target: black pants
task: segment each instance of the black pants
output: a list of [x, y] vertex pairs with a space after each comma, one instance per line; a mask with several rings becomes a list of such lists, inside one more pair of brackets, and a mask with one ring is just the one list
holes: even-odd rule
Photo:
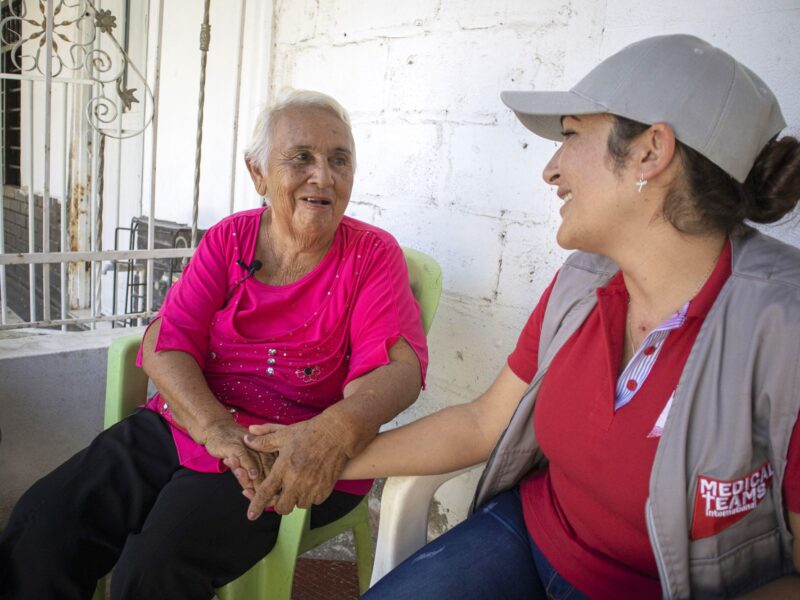
[[[98, 579], [114, 568], [111, 596], [115, 599], [207, 599], [212, 597], [215, 589], [242, 575], [274, 546], [281, 516], [270, 512], [251, 522], [246, 517], [247, 503], [235, 478], [228, 472], [220, 474], [199, 473], [180, 467], [172, 438], [166, 422], [154, 412], [141, 410], [96, 437], [92, 444], [32, 486], [18, 501], [0, 538], [0, 599], [29, 600], [90, 599]], [[349, 512], [361, 499], [357, 496], [336, 491], [324, 503], [311, 509], [311, 527], [327, 524]]]

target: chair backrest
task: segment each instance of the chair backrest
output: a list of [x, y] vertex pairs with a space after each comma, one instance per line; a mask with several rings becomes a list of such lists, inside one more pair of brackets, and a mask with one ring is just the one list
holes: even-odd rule
[[148, 378], [144, 371], [136, 366], [136, 358], [142, 337], [138, 334], [115, 338], [109, 347], [107, 363], [107, 377], [104, 427], [108, 428], [133, 412], [135, 408], [145, 402], [147, 394]]
[[403, 250], [407, 265], [410, 285], [412, 292], [420, 306], [422, 323], [424, 332], [428, 333], [439, 303], [442, 287], [442, 276], [440, 267], [433, 258], [419, 251], [404, 246]]
[[[109, 347], [108, 358], [106, 396], [104, 426], [108, 428], [129, 414], [146, 400], [148, 379], [144, 371], [136, 367], [135, 362], [142, 335], [131, 335], [115, 339]], [[433, 258], [419, 251], [408, 248], [403, 248], [408, 270], [411, 289], [420, 306], [423, 329], [427, 335], [438, 306], [442, 285], [441, 269]]]

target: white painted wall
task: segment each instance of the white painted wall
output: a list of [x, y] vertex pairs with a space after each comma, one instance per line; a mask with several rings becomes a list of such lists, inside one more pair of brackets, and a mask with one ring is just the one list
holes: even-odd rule
[[[352, 113], [359, 163], [349, 214], [389, 229], [401, 242], [434, 255], [444, 272], [444, 296], [430, 336], [431, 356], [427, 392], [400, 419], [405, 422], [445, 405], [469, 400], [486, 388], [504, 362], [535, 303], [566, 254], [555, 245], [559, 201], [540, 177], [541, 169], [557, 145], [532, 136], [498, 100], [501, 89], [568, 89], [600, 60], [632, 42], [651, 35], [682, 32], [695, 34], [725, 49], [760, 74], [779, 96], [791, 134], [800, 134], [800, 45], [800, 4], [795, 0], [674, 0], [644, 3], [627, 0], [510, 0], [491, 2], [472, 0], [373, 0], [365, 3], [352, 0], [277, 0], [275, 4], [275, 41], [272, 85], [315, 88], [337, 97]], [[800, 246], [800, 229], [795, 224], [771, 229], [779, 236]]]

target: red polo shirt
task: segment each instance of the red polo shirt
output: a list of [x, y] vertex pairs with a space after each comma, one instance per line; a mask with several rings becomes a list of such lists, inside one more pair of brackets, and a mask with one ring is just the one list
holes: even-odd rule
[[[629, 297], [620, 272], [597, 292], [597, 306], [556, 355], [543, 382], [534, 408], [534, 426], [540, 447], [550, 461], [547, 470], [530, 475], [520, 483], [524, 515], [529, 532], [552, 566], [579, 590], [593, 598], [659, 598], [661, 593], [657, 570], [646, 527], [644, 506], [648, 495], [650, 473], [659, 438], [652, 435], [654, 427], [677, 383], [702, 322], [731, 272], [729, 243], [705, 285], [690, 304], [683, 325], [669, 334], [652, 369], [629, 404], [614, 411], [615, 387], [620, 372]], [[542, 321], [553, 284], [551, 283], [528, 321], [508, 362], [511, 369], [523, 380], [530, 382], [535, 372]], [[800, 512], [800, 428], [794, 427], [784, 488], [788, 510]]]

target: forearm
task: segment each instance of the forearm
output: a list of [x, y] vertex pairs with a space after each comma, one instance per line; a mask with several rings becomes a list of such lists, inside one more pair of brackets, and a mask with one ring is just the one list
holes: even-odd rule
[[175, 421], [184, 428], [195, 441], [205, 445], [207, 433], [213, 425], [223, 423], [227, 425], [233, 423], [232, 416], [224, 406], [219, 402], [211, 391], [200, 368], [192, 356], [187, 353], [179, 351], [170, 351], [154, 352], [160, 326], [159, 320], [148, 329], [143, 341], [143, 369], [154, 382], [161, 395], [167, 403]]
[[421, 378], [419, 364], [414, 353], [402, 338], [390, 350], [391, 363], [378, 368], [350, 383], [344, 390], [344, 398], [327, 409], [315, 419], [326, 422], [330, 426], [330, 430], [339, 432], [347, 457], [351, 458], [363, 450], [370, 441], [374, 439], [382, 425], [389, 421], [411, 405], [418, 397], [421, 387]]
[[379, 435], [359, 456], [349, 462], [345, 469], [344, 478], [353, 479], [397, 475], [442, 473], [474, 465], [486, 460], [510, 419], [519, 399], [527, 387], [527, 383], [514, 374], [508, 366], [504, 366], [488, 390], [472, 402], [451, 406], [408, 425]]
[[360, 479], [402, 475], [421, 475], [445, 473], [481, 463], [486, 460], [494, 445], [493, 441], [479, 434], [480, 427], [473, 402], [449, 407], [409, 424], [379, 435], [358, 455], [349, 461], [342, 475], [342, 479]]

